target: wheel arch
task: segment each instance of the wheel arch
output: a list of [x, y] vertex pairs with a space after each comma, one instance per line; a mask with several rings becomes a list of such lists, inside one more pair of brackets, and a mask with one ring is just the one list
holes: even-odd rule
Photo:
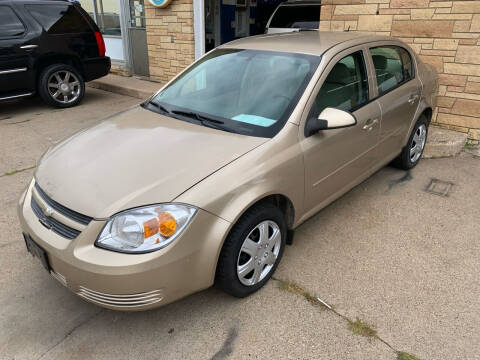
[[36, 79], [37, 85], [41, 74], [43, 70], [49, 66], [59, 64], [64, 64], [69, 65], [75, 68], [80, 73], [83, 78], [85, 78], [84, 70], [80, 60], [77, 57], [73, 56], [54, 54], [48, 54], [50, 55], [43, 56], [37, 60], [35, 65], [36, 73]]
[[432, 119], [433, 114], [433, 110], [431, 106], [429, 104], [425, 103], [422, 101], [420, 104], [418, 109], [415, 115], [414, 119], [411, 123], [408, 131], [403, 142], [405, 147], [407, 143], [413, 128], [420, 118], [420, 117], [424, 116], [428, 119], [428, 124], [430, 124]]
[[243, 210], [239, 214], [232, 222], [226, 234], [222, 240], [217, 252], [216, 257], [216, 262], [215, 269], [217, 268], [220, 255], [222, 249], [226, 240], [232, 231], [233, 228], [244, 215], [244, 214], [255, 206], [262, 203], [269, 203], [274, 205], [280, 209], [284, 215], [287, 226], [287, 230], [293, 229], [294, 222], [295, 218], [295, 208], [293, 203], [288, 196], [280, 193], [274, 193], [270, 194], [265, 194], [254, 199], [244, 206]]

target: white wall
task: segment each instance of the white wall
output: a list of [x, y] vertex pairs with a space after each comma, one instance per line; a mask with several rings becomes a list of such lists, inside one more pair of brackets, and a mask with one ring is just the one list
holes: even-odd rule
[[105, 43], [106, 47], [106, 55], [110, 57], [113, 60], [125, 61], [123, 42], [121, 38], [104, 36]]

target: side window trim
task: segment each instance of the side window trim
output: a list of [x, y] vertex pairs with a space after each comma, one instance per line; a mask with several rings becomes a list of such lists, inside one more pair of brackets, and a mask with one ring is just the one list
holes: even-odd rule
[[25, 22], [15, 9], [10, 5], [9, 4], [5, 4], [5, 5], [0, 3], [0, 7], [5, 7], [10, 9], [20, 22], [22, 25], [24, 29], [23, 33], [19, 35], [11, 36], [1, 36], [0, 34], [0, 40], [20, 39], [24, 37], [25, 37], [28, 32], [28, 28], [25, 23]]
[[376, 70], [374, 66], [372, 67], [373, 73], [373, 78], [375, 78], [375, 83], [377, 90], [377, 94], [375, 98], [371, 99], [371, 101], [375, 100], [397, 89], [403, 85], [416, 78], [416, 68], [414, 58], [411, 53], [407, 49], [402, 46], [395, 44], [387, 44], [383, 45], [379, 45], [371, 46], [368, 49], [369, 56], [373, 66], [373, 60], [372, 55], [370, 50], [376, 48], [383, 47], [394, 48], [399, 55], [400, 60], [402, 65], [402, 70], [404, 63], [402, 57], [398, 52], [397, 49], [400, 48], [406, 51], [411, 60], [412, 75], [409, 79], [403, 80], [396, 85], [396, 86], [391, 88], [384, 92], [380, 93], [378, 89], [378, 84], [376, 74]]

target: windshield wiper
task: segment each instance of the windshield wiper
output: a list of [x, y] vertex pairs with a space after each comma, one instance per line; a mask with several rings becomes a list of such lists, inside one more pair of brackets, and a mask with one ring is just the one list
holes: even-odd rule
[[151, 99], [148, 103], [148, 104], [153, 106], [165, 113], [168, 114], [172, 113], [170, 112], [172, 111], [170, 111], [166, 108], [160, 104], [157, 103], [152, 100]]
[[171, 113], [182, 116], [190, 117], [195, 119], [199, 121], [203, 124], [204, 120], [212, 123], [220, 124], [224, 124], [224, 122], [213, 118], [201, 115], [199, 113], [191, 111], [173, 110], [172, 109]]
[[176, 115], [193, 118], [193, 119], [198, 121], [201, 125], [215, 129], [221, 130], [233, 133], [237, 133], [234, 130], [224, 125], [225, 124], [223, 121], [202, 115], [198, 113], [192, 111], [172, 110], [171, 113]]

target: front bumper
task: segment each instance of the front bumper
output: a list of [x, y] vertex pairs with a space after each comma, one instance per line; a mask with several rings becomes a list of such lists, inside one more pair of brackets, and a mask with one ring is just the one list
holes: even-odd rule
[[41, 224], [31, 207], [32, 189], [34, 185], [33, 180], [29, 187], [19, 200], [18, 213], [23, 232], [28, 235], [41, 247], [46, 251], [52, 275], [76, 294], [89, 301], [107, 308], [119, 310], [145, 310], [163, 305], [209, 287], [213, 284], [219, 251], [230, 226], [229, 222], [200, 209], [193, 220], [178, 239], [164, 249], [145, 254], [126, 254], [109, 251], [94, 246], [94, 242], [105, 224], [106, 220], [93, 220], [75, 239], [71, 240], [61, 237]]

